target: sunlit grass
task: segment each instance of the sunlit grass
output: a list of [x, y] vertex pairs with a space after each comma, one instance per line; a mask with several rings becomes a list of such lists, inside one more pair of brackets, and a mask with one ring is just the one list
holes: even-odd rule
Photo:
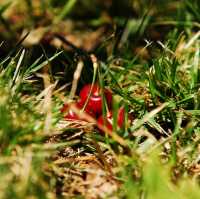
[[[113, 22], [120, 30], [113, 28], [113, 33], [99, 46], [92, 53], [97, 56], [98, 66], [96, 78], [101, 87], [106, 87], [112, 90], [114, 101], [114, 112], [123, 104], [128, 111], [125, 128], [112, 134], [116, 136], [103, 135], [95, 126], [95, 118], [91, 123], [83, 122], [70, 122], [64, 121], [60, 109], [67, 100], [77, 99], [78, 91], [85, 82], [92, 82], [92, 60], [90, 60], [90, 53], [69, 43], [69, 47], [75, 51], [75, 55], [61, 45], [61, 49], [50, 49], [52, 45], [36, 44], [35, 48], [22, 46], [29, 35], [21, 37], [21, 28], [28, 32], [44, 25], [50, 32], [61, 23], [69, 19], [76, 23], [73, 17], [78, 9], [84, 11], [86, 5], [91, 4], [100, 14], [110, 4], [88, 1], [82, 4], [78, 1], [36, 1], [24, 0], [22, 4], [16, 4], [19, 13], [24, 13], [23, 20], [27, 18], [26, 23], [10, 24], [9, 13], [15, 13], [9, 1], [1, 1], [0, 16], [1, 26], [5, 31], [0, 34], [5, 41], [0, 45], [0, 50], [4, 51], [5, 44], [11, 39], [16, 42], [6, 55], [2, 55], [0, 63], [0, 198], [46, 198], [50, 199], [59, 198], [110, 198], [114, 196], [118, 198], [168, 198], [193, 199], [200, 198], [199, 184], [200, 120], [200, 91], [199, 46], [200, 42], [199, 23], [199, 2], [190, 0], [165, 2], [162, 6], [158, 3], [147, 5], [147, 1], [133, 1], [133, 9], [136, 14], [127, 21], [125, 16], [112, 16]], [[87, 24], [90, 29], [106, 24], [111, 26], [110, 19], [100, 21], [102, 15], [98, 14], [90, 19], [86, 19], [83, 23]], [[83, 69], [74, 85], [72, 80], [75, 69], [81, 59]], [[40, 24], [41, 17], [45, 18], [47, 15], [48, 25]], [[158, 32], [166, 30], [162, 27], [167, 27], [167, 32]], [[96, 5], [102, 5], [101, 10]], [[93, 21], [99, 21], [94, 26]]]

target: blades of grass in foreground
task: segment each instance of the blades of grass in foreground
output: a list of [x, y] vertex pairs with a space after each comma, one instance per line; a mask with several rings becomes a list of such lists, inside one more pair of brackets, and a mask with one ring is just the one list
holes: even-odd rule
[[21, 45], [26, 38], [28, 37], [29, 33], [29, 32], [25, 34], [17, 43], [12, 49], [13, 50], [10, 50], [7, 56], [1, 61], [1, 65], [4, 66], [2, 65], [10, 61], [11, 58], [12, 60], [12, 57], [15, 57], [17, 53], [17, 52], [21, 51], [19, 50], [21, 47]]
[[177, 151], [176, 146], [177, 142], [176, 144], [177, 138], [178, 136], [181, 131], [181, 126], [183, 117], [183, 113], [182, 112], [178, 112], [180, 113], [177, 113], [177, 120], [175, 128], [173, 133], [172, 140], [172, 156], [171, 156], [173, 164], [175, 164], [177, 161]]
[[[56, 125], [61, 117], [60, 107], [66, 95], [66, 91], [59, 92], [59, 85], [63, 82], [55, 83], [53, 77], [50, 83], [58, 87], [57, 91], [53, 92], [45, 85], [46, 91], [39, 90], [44, 87], [43, 82], [34, 83], [34, 75], [52, 59], [58, 58], [58, 52], [50, 58], [39, 55], [37, 60], [30, 60], [31, 66], [26, 66], [23, 62], [27, 54], [19, 44], [3, 62], [0, 71], [0, 198], [13, 198], [17, 199], [30, 198], [53, 199], [60, 198], [115, 198], [166, 199], [170, 197], [178, 199], [200, 199], [199, 178], [199, 118], [200, 114], [199, 107], [199, 34], [195, 28], [199, 26], [196, 14], [198, 0], [187, 0], [196, 12], [186, 10], [174, 16], [166, 12], [162, 15], [160, 8], [161, 2], [149, 11], [151, 19], [157, 21], [155, 13], [159, 15], [159, 20], [172, 19], [176, 17], [184, 21], [173, 21], [172, 25], [176, 27], [176, 34], [172, 33], [167, 37], [161, 26], [152, 30], [146, 29], [145, 35], [155, 35], [162, 38], [158, 49], [154, 44], [147, 50], [148, 59], [138, 56], [134, 58], [132, 46], [128, 49], [110, 59], [109, 53], [103, 57], [102, 66], [101, 87], [107, 86], [112, 88], [113, 94], [120, 100], [119, 104], [127, 103], [129, 113], [133, 117], [131, 127], [127, 129], [125, 140], [122, 135], [126, 132], [109, 132], [107, 137], [99, 132], [94, 126], [79, 122], [74, 127], [72, 122], [60, 121], [64, 123], [57, 131]], [[68, 3], [72, 6], [79, 1], [50, 1], [55, 3], [56, 11], [66, 12], [61, 19], [72, 11]], [[164, 1], [172, 12], [180, 5], [178, 1]], [[110, 9], [108, 1], [98, 1], [99, 11], [105, 6], [105, 12]], [[144, 2], [138, 0], [133, 2], [133, 6], [139, 9]], [[183, 28], [187, 27], [187, 33], [181, 33], [185, 39], [177, 41]], [[46, 105], [52, 117], [46, 122], [47, 114], [44, 110]], [[132, 42], [130, 33], [122, 43]], [[143, 35], [145, 29], [141, 28], [141, 32], [136, 33], [135, 38]], [[114, 179], [110, 184], [106, 169]], [[16, 81], [27, 77], [31, 81]], [[31, 1], [34, 8], [39, 1]], [[111, 64], [118, 59], [123, 63]], [[127, 142], [131, 150], [125, 150]], [[117, 115], [114, 119], [115, 127], [117, 124]], [[46, 75], [41, 74], [40, 77], [49, 76], [48, 71]], [[46, 22], [43, 18], [39, 26]], [[84, 20], [84, 30], [88, 20]], [[49, 135], [44, 135], [47, 127]], [[119, 1], [112, 1], [114, 6]], [[68, 9], [61, 7], [68, 4]], [[74, 107], [74, 112], [81, 115]], [[84, 0], [89, 2], [96, 3], [96, 1]], [[95, 120], [91, 118], [91, 123], [95, 123]], [[109, 20], [114, 18], [109, 14]], [[142, 41], [137, 45], [143, 45]], [[12, 89], [19, 85], [18, 89]], [[52, 123], [49, 129], [49, 121]], [[107, 55], [109, 60], [105, 61]], [[180, 55], [176, 57], [176, 52]], [[113, 104], [113, 109], [117, 109]], [[61, 61], [65, 62], [61, 57]]]
[[76, 0], [70, 0], [66, 1], [66, 3], [64, 7], [58, 16], [57, 15], [55, 19], [54, 20], [55, 25], [56, 24], [60, 22], [68, 13], [69, 15], [69, 13], [72, 9], [76, 3], [78, 1]]
[[131, 127], [131, 131], [133, 132], [147, 122], [152, 118], [154, 117], [160, 112], [164, 109], [168, 107], [174, 106], [174, 103], [172, 102], [167, 102], [165, 103], [164, 103], [155, 109], [150, 112], [145, 114], [142, 119], [140, 119], [134, 122], [133, 126]]
[[48, 60], [43, 61], [41, 64], [37, 65], [37, 64], [40, 60], [42, 57], [38, 58], [39, 59], [35, 61], [34, 64], [32, 64], [30, 68], [25, 72], [25, 76], [27, 77], [31, 74], [36, 72], [42, 68], [50, 62], [48, 61], [52, 61], [53, 60], [61, 54], [64, 52], [62, 51], [61, 51], [57, 53]]
[[193, 66], [191, 70], [191, 78], [192, 80], [191, 85], [191, 89], [195, 89], [193, 88], [197, 85], [198, 81], [199, 77], [198, 79], [199, 74], [198, 76], [199, 71], [198, 73], [199, 67], [199, 59], [200, 49], [199, 51], [200, 45], [198, 44], [200, 44], [198, 41], [196, 44], [196, 48], [194, 57]]

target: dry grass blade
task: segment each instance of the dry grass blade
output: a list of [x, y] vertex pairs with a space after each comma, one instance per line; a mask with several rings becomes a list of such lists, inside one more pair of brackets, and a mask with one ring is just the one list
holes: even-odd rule
[[140, 127], [145, 123], [147, 122], [152, 118], [156, 116], [156, 114], [157, 114], [165, 108], [172, 105], [172, 103], [171, 102], [167, 102], [165, 103], [164, 103], [155, 109], [148, 113], [146, 113], [142, 119], [138, 119], [140, 120], [134, 122], [133, 127], [131, 127], [131, 131], [133, 131], [133, 132]]
[[73, 99], [75, 95], [78, 83], [78, 81], [80, 77], [82, 70], [84, 66], [84, 64], [82, 60], [80, 60], [77, 65], [76, 72], [75, 70], [72, 84], [72, 87], [70, 92], [69, 99]]

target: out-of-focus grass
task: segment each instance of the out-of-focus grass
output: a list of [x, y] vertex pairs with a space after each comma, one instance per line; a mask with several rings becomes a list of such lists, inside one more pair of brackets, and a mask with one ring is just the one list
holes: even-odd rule
[[13, 57], [9, 56], [1, 61], [0, 68], [0, 144], [1, 142], [0, 151], [1, 155], [0, 160], [0, 169], [1, 173], [0, 186], [0, 198], [52, 198], [55, 194], [49, 190], [55, 185], [55, 180], [46, 174], [44, 168], [48, 165], [47, 158], [49, 155], [51, 150], [48, 146], [44, 146], [45, 137], [49, 135], [44, 133], [45, 126], [45, 118], [47, 113], [43, 105], [42, 105], [47, 97], [38, 98], [37, 93], [32, 88], [33, 94], [24, 94], [30, 91], [31, 82], [30, 77], [33, 71], [35, 72], [46, 63], [36, 64], [35, 66], [24, 71], [23, 64], [25, 56], [25, 50], [20, 50]]
[[[74, 198], [110, 198], [114, 196], [118, 198], [166, 198], [195, 199], [200, 197], [199, 184], [200, 167], [199, 162], [200, 105], [199, 100], [200, 73], [199, 64], [199, 1], [186, 0], [182, 1], [125, 1], [73, 1], [37, 1], [26, 0], [18, 2], [0, 1], [1, 38], [5, 42], [0, 45], [2, 52], [0, 66], [0, 198]], [[91, 51], [99, 56], [98, 80], [102, 86], [106, 86], [112, 89], [116, 108], [120, 105], [125, 105], [133, 119], [131, 123], [126, 122], [126, 127], [117, 133], [128, 146], [122, 146], [110, 137], [100, 134], [93, 125], [61, 122], [62, 116], [59, 111], [62, 103], [68, 98], [69, 90], [63, 92], [61, 86], [70, 80], [78, 59], [83, 59], [85, 64], [79, 84], [92, 80], [89, 56], [91, 52], [78, 47], [71, 46], [77, 56], [67, 49], [61, 46], [62, 51], [51, 44], [42, 43], [37, 39], [34, 47], [24, 48], [22, 39], [16, 46], [24, 30], [34, 30], [45, 27], [43, 34], [62, 33], [61, 26], [70, 20], [75, 26], [70, 34], [82, 29], [94, 30], [106, 24], [109, 28], [103, 43]], [[60, 64], [64, 67], [56, 71]], [[32, 39], [38, 37], [37, 33]]]

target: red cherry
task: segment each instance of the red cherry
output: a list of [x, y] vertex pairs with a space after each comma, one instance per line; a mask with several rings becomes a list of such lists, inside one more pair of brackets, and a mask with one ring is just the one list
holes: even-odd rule
[[110, 112], [108, 113], [107, 113], [105, 117], [102, 115], [98, 118], [97, 123], [98, 128], [103, 131], [103, 127], [105, 127], [110, 130], [112, 131], [113, 128], [112, 123], [112, 113]]
[[[62, 108], [61, 109], [61, 113], [65, 114], [64, 115], [65, 120], [80, 120], [80, 119], [77, 114], [72, 111], [74, 110], [71, 110], [69, 104], [64, 104]], [[76, 103], [75, 106], [77, 106], [79, 108]]]
[[[112, 131], [113, 129], [113, 119], [112, 112], [108, 112], [105, 117], [102, 115], [98, 118], [97, 122], [97, 126], [98, 126], [100, 130], [103, 130], [103, 127], [107, 127], [108, 129]], [[125, 111], [124, 107], [122, 107], [118, 110], [117, 121], [117, 126], [120, 128], [122, 128], [124, 124], [125, 118]]]
[[66, 113], [68, 114], [64, 116], [65, 120], [80, 120], [82, 119], [78, 117], [78, 115], [71, 110], [69, 109], [68, 113]]
[[[78, 120], [87, 121], [87, 118], [83, 118], [79, 117], [72, 109], [71, 110], [68, 104], [64, 104], [62, 108], [61, 107], [61, 112], [65, 114], [66, 113], [68, 114], [64, 115], [65, 120]], [[94, 113], [86, 108], [84, 111], [84, 112], [93, 117], [95, 117]], [[77, 109], [81, 110], [83, 106], [80, 102], [75, 103], [73, 104], [75, 105]]]
[[125, 111], [124, 107], [120, 107], [118, 111], [117, 123], [120, 128], [122, 128], [124, 124], [125, 120]]
[[[93, 87], [91, 84], [87, 84], [81, 89], [80, 94], [81, 101], [83, 104], [86, 103], [88, 97], [90, 93], [90, 89], [91, 91], [91, 94], [88, 101], [88, 102], [86, 106], [87, 108], [92, 110], [96, 115], [100, 115], [102, 113], [103, 101], [102, 96], [100, 90], [102, 89], [96, 84], [94, 84]], [[112, 93], [108, 90], [106, 89], [103, 91], [105, 96], [108, 107], [110, 108], [112, 104]], [[92, 87], [92, 90], [91, 89], [91, 88]]]
[[[93, 117], [94, 119], [95, 117], [95, 115], [93, 111], [86, 106], [84, 110], [84, 112]], [[84, 106], [84, 102], [83, 104], [81, 100], [77, 102], [77, 107], [78, 105], [79, 109], [82, 109]]]
[[66, 105], [65, 103], [61, 109], [60, 108], [61, 113], [65, 113], [67, 111], [68, 107], [67, 103]]

